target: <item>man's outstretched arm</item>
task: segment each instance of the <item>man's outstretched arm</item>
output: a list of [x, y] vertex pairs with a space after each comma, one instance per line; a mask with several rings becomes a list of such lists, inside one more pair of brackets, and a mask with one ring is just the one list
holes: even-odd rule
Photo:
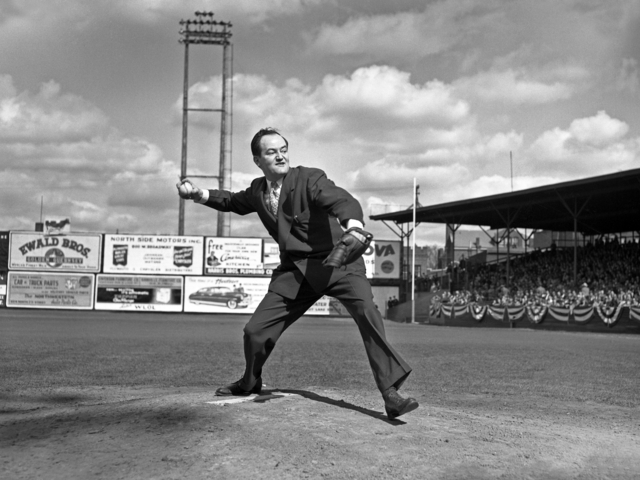
[[224, 190], [214, 190], [200, 189], [188, 179], [185, 179], [176, 184], [180, 197], [184, 199], [193, 200], [194, 202], [202, 204], [219, 211], [237, 213], [235, 214], [245, 215], [256, 211], [251, 199], [250, 188], [244, 191], [234, 193]]

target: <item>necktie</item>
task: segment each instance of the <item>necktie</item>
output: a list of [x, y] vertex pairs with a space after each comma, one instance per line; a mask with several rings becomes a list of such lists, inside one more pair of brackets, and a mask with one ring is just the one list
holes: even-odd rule
[[272, 182], [272, 187], [270, 191], [269, 199], [271, 212], [277, 217], [279, 197], [279, 191], [280, 187], [277, 182]]

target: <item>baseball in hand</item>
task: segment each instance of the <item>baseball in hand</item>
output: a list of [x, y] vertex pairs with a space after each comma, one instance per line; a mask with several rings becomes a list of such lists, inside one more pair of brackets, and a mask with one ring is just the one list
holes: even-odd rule
[[191, 199], [194, 192], [194, 189], [192, 185], [189, 181], [183, 181], [183, 182], [177, 185], [179, 193], [179, 195], [183, 198], [187, 199]]

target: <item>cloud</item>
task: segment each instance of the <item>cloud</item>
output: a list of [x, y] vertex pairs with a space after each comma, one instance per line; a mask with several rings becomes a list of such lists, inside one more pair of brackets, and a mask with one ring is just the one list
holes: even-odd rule
[[411, 188], [412, 178], [417, 176], [426, 187], [437, 187], [443, 189], [469, 180], [469, 170], [459, 163], [442, 166], [424, 166], [416, 168], [411, 168], [403, 164], [382, 159], [370, 163], [352, 174], [352, 185], [365, 185], [368, 190], [384, 192], [389, 196], [389, 191], [396, 191], [403, 188]]
[[325, 24], [307, 38], [310, 54], [319, 53], [325, 55], [347, 55], [363, 57], [369, 61], [390, 61], [392, 57], [411, 58], [421, 58], [445, 52], [462, 43], [468, 38], [490, 27], [501, 14], [496, 7], [499, 3], [495, 1], [483, 2], [481, 6], [476, 2], [455, 0], [429, 3], [423, 12], [412, 11], [378, 15], [354, 16], [340, 25]]
[[616, 88], [622, 92], [628, 92], [634, 95], [640, 93], [640, 69], [637, 60], [632, 58], [624, 58], [616, 79]]
[[599, 111], [595, 116], [573, 120], [568, 130], [576, 140], [587, 145], [600, 146], [604, 146], [619, 140], [629, 132], [629, 127], [625, 122], [612, 118], [604, 111]]
[[99, 108], [77, 95], [62, 92], [61, 86], [54, 82], [46, 82], [35, 95], [27, 91], [18, 92], [10, 76], [4, 74], [0, 79], [0, 150], [3, 160], [0, 173], [3, 188], [0, 194], [0, 203], [10, 206], [10, 215], [0, 215], [4, 229], [33, 228], [33, 222], [38, 219], [40, 200], [45, 199], [46, 213], [71, 217], [75, 229], [98, 231], [125, 227], [139, 232], [149, 228], [176, 206], [174, 187], [178, 166], [165, 159], [159, 147], [144, 139], [127, 137], [110, 125], [109, 119]]
[[455, 81], [454, 85], [461, 96], [475, 98], [488, 102], [497, 102], [517, 105], [528, 104], [540, 104], [569, 99], [577, 89], [569, 82], [555, 81], [548, 83], [530, 77], [526, 72], [509, 69], [503, 71], [493, 71], [481, 72], [471, 77], [464, 77]]
[[488, 165], [495, 161], [496, 158], [503, 158], [511, 151], [519, 150], [523, 145], [523, 135], [512, 130], [508, 132], [499, 132], [492, 135], [481, 136], [477, 133], [473, 138], [466, 142], [458, 142], [450, 144], [440, 148], [431, 148], [413, 160], [419, 163], [427, 162], [431, 164], [450, 164], [453, 162], [460, 162], [466, 165], [480, 167]]
[[238, 172], [234, 172], [232, 176], [232, 183], [231, 190], [236, 192], [239, 191], [244, 190], [249, 187], [251, 181], [261, 174], [260, 170], [256, 166], [255, 171], [248, 173]]
[[[455, 95], [454, 89], [438, 80], [419, 84], [411, 83], [410, 74], [391, 67], [375, 65], [355, 70], [351, 75], [326, 75], [317, 86], [306, 85], [294, 77], [279, 87], [262, 76], [237, 74], [234, 78], [234, 127], [236, 131], [255, 131], [262, 126], [273, 126], [296, 135], [333, 142], [346, 141], [385, 150], [419, 152], [429, 145], [454, 144], [473, 134], [473, 120], [466, 102]], [[208, 108], [221, 102], [221, 78], [217, 76], [193, 85], [189, 89], [190, 106]], [[212, 116], [191, 116], [190, 126], [211, 129], [216, 123]], [[180, 97], [174, 104], [174, 123], [180, 118], [183, 101]]]
[[611, 117], [604, 111], [599, 111], [596, 115], [573, 120], [567, 129], [557, 127], [542, 133], [528, 148], [525, 154], [541, 168], [553, 171], [565, 176], [585, 178], [589, 176], [627, 169], [640, 167], [640, 138], [624, 138], [630, 129], [625, 122]]
[[27, 140], [32, 143], [41, 143], [54, 140], [59, 141], [72, 141], [90, 137], [105, 129], [108, 123], [108, 119], [99, 109], [80, 97], [70, 94], [61, 94], [59, 85], [53, 81], [42, 84], [39, 92], [35, 95], [31, 95], [27, 92], [17, 95], [11, 77], [3, 74], [0, 78], [0, 141], [9, 142], [17, 142]]
[[[274, 17], [298, 15], [306, 9], [321, 3], [321, 0], [272, 0], [268, 1], [254, 0], [182, 0], [178, 2], [171, 0], [120, 0], [115, 3], [114, 8], [125, 14], [146, 22], [154, 21], [168, 15], [180, 15], [184, 18], [192, 18], [195, 11], [214, 12], [216, 20], [229, 21], [233, 23], [244, 22], [258, 24]], [[107, 4], [112, 3], [108, 0], [104, 0]]]
[[[259, 75], [235, 74], [233, 81], [234, 107], [234, 125], [236, 131], [253, 131], [267, 125], [285, 128], [302, 125], [308, 127], [318, 119], [319, 115], [311, 87], [303, 85], [298, 79], [289, 79], [281, 87]], [[189, 103], [191, 108], [218, 108], [221, 104], [222, 85], [221, 76], [217, 75], [204, 82], [197, 82], [189, 88]], [[210, 131], [213, 126], [217, 127], [219, 121], [217, 115], [198, 115], [194, 114], [189, 116], [189, 125], [198, 128]], [[177, 125], [182, 121], [182, 95], [173, 103], [173, 123]]]
[[[306, 34], [308, 58], [323, 57], [341, 65], [350, 64], [363, 65], [375, 63], [409, 69], [417, 75], [452, 82], [461, 72], [470, 78], [459, 81], [459, 86], [475, 90], [476, 94], [492, 101], [498, 100], [514, 104], [540, 104], [566, 99], [596, 82], [610, 83], [611, 63], [617, 62], [626, 41], [630, 51], [637, 42], [638, 2], [587, 2], [563, 1], [491, 0], [480, 2], [469, 0], [442, 0], [435, 2], [398, 6], [394, 12], [379, 14], [353, 13], [347, 19], [324, 23]], [[635, 67], [627, 62], [618, 76], [618, 88], [635, 88]], [[577, 74], [580, 78], [563, 77], [563, 71], [567, 75]]]
[[109, 131], [104, 135], [99, 135], [89, 138], [66, 139], [61, 135], [59, 140], [53, 139], [47, 142], [28, 141], [28, 137], [23, 138], [18, 142], [0, 141], [0, 150], [4, 155], [4, 167], [20, 170], [37, 170], [48, 175], [60, 175], [66, 171], [74, 173], [68, 177], [76, 181], [86, 176], [98, 176], [103, 179], [123, 175], [136, 175], [166, 170], [174, 165], [171, 161], [167, 163], [158, 147], [144, 140], [124, 137], [119, 132]]
[[435, 34], [427, 35], [428, 30], [425, 16], [413, 13], [404, 12], [391, 15], [352, 18], [340, 26], [324, 24], [316, 33], [314, 38], [310, 39], [310, 52], [319, 52], [325, 55], [358, 55], [367, 54], [373, 57], [381, 58], [398, 53], [415, 52], [416, 55], [423, 56], [445, 50], [449, 42]]
[[10, 24], [11, 28], [24, 29], [35, 26], [51, 26], [63, 21], [74, 28], [85, 29], [105, 18], [145, 24], [151, 24], [164, 21], [168, 18], [194, 18], [195, 11], [214, 12], [214, 19], [235, 23], [246, 22], [252, 24], [259, 24], [274, 17], [299, 15], [306, 10], [321, 3], [321, 0], [271, 0], [267, 2], [258, 0], [182, 0], [178, 2], [171, 0], [93, 0], [89, 2], [82, 0], [28, 0], [19, 2], [11, 2], [0, 10], [0, 23]]
[[393, 120], [405, 125], [415, 122], [428, 122], [433, 126], [449, 126], [458, 122], [469, 115], [469, 107], [465, 102], [455, 97], [450, 87], [439, 81], [432, 81], [420, 86], [410, 83], [410, 74], [392, 67], [375, 65], [369, 67], [356, 69], [349, 77], [334, 75], [326, 75], [317, 91], [318, 101], [325, 111], [329, 111], [333, 114], [341, 112], [358, 115], [374, 115], [379, 119]]

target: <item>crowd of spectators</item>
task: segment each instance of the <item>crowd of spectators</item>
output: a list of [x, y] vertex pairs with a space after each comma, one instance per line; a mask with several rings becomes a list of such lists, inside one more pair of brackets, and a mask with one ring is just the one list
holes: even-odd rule
[[574, 248], [551, 248], [545, 251], [539, 250], [510, 260], [508, 279], [506, 264], [483, 265], [467, 271], [465, 281], [467, 288], [453, 292], [450, 301], [482, 301], [486, 303], [518, 304], [535, 303], [558, 306], [583, 305], [591, 305], [595, 303], [612, 306], [624, 302], [628, 304], [640, 304], [640, 243], [630, 241], [624, 242], [613, 239], [608, 241], [600, 241], [577, 248], [577, 277], [574, 283]]
[[426, 292], [441, 289], [440, 283], [441, 285], [440, 278], [432, 274], [425, 273], [415, 276], [415, 285], [416, 291], [424, 291]]

